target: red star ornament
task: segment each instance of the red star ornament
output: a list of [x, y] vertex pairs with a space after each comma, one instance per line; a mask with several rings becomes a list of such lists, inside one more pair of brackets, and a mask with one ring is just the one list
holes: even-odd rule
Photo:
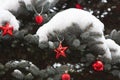
[[11, 24], [7, 23], [6, 22], [5, 26], [0, 26], [0, 30], [4, 31], [2, 32], [2, 36], [5, 36], [7, 34], [11, 36], [13, 35], [13, 27], [9, 25]]
[[56, 59], [57, 59], [61, 56], [66, 57], [65, 52], [65, 50], [69, 47], [63, 47], [61, 42], [60, 41], [59, 47], [54, 50], [56, 53]]

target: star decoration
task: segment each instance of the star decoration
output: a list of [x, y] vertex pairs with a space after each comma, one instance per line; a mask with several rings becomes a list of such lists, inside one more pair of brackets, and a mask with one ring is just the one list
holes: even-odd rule
[[54, 50], [56, 53], [56, 59], [57, 59], [61, 56], [66, 57], [65, 52], [65, 50], [69, 47], [63, 47], [61, 41], [59, 45], [60, 46], [57, 46], [59, 47]]
[[5, 26], [0, 26], [0, 30], [4, 31], [2, 32], [2, 36], [5, 36], [7, 34], [11, 36], [13, 35], [13, 27], [9, 25], [11, 24], [7, 23], [6, 22]]

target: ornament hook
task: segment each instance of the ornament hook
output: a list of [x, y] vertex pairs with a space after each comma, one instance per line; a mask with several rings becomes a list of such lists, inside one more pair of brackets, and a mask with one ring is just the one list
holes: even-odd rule
[[43, 7], [42, 5], [41, 11], [42, 12], [38, 13], [34, 6], [32, 5], [34, 4], [31, 4], [34, 11], [37, 15], [41, 15], [43, 12], [44, 5]]
[[68, 70], [65, 70], [65, 73], [68, 73]]
[[64, 40], [64, 36], [61, 40], [57, 35], [57, 39], [61, 44]]
[[102, 55], [98, 55], [96, 59], [99, 60], [102, 58]]

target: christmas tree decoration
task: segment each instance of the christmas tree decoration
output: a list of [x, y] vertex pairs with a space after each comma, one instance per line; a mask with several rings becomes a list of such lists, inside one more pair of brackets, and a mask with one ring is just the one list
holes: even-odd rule
[[[120, 11], [119, 0], [0, 0], [0, 80], [99, 80], [120, 80], [120, 26], [119, 28], [120, 22], [120, 16], [119, 18]], [[59, 36], [59, 39], [56, 40], [56, 36]], [[65, 41], [61, 40], [63, 36]], [[9, 34], [10, 36], [12, 38], [9, 38]], [[7, 22], [7, 24], [4, 23]]]
[[40, 15], [36, 15], [35, 18], [35, 20], [37, 24], [42, 24], [43, 22], [43, 16], [39, 14]]
[[102, 61], [98, 60], [95, 62], [94, 62], [92, 66], [95, 71], [103, 71], [104, 67], [104, 63], [103, 65]]
[[13, 27], [9, 25], [11, 24], [7, 23], [6, 22], [5, 26], [1, 26], [0, 29], [0, 30], [4, 31], [2, 32], [2, 36], [4, 36], [8, 34], [8, 35], [12, 36], [13, 34]]
[[41, 15], [43, 11], [43, 5], [40, 13], [38, 13], [38, 12], [34, 6], [35, 5], [31, 5], [36, 15], [35, 18], [36, 23], [38, 24], [42, 24], [43, 22], [43, 16]]
[[78, 4], [75, 4], [75, 8], [79, 9], [83, 9], [83, 8], [80, 4], [76, 3]]
[[57, 59], [61, 56], [66, 57], [65, 50], [69, 47], [64, 47], [62, 46], [62, 42], [60, 42], [58, 48], [57, 47], [54, 51], [56, 52], [56, 59]]
[[[87, 44], [93, 43], [93, 40], [89, 38], [92, 36], [87, 34], [96, 34], [97, 37], [93, 36], [92, 38], [97, 41], [101, 43], [101, 45], [97, 44], [91, 45], [94, 47], [96, 47], [96, 49], [91, 48], [92, 47], [88, 48], [92, 51], [96, 51], [97, 48], [99, 50], [103, 49], [102, 50], [104, 51], [102, 52], [104, 57], [109, 59], [112, 60], [112, 58], [110, 50], [107, 46], [105, 42], [105, 37], [103, 33], [104, 31], [104, 26], [102, 22], [93, 15], [87, 11], [83, 10], [81, 10], [74, 8], [69, 8], [71, 9], [67, 9], [58, 13], [53, 17], [52, 18], [51, 20], [40, 27], [37, 31], [35, 35], [38, 36], [39, 36], [39, 43], [41, 43], [49, 40], [49, 36], [47, 35], [52, 34], [57, 34], [54, 32], [59, 32], [61, 33], [62, 31], [66, 31], [66, 33], [63, 34], [65, 34], [68, 32], [66, 30], [73, 27], [73, 26], [75, 23], [76, 28], [69, 30], [74, 33], [70, 33], [75, 36], [77, 36], [77, 34], [73, 34], [77, 32], [75, 31], [78, 31], [78, 33], [83, 40], [87, 39], [88, 41], [89, 39], [89, 43]], [[99, 51], [97, 51], [97, 53], [102, 53]], [[83, 25], [83, 21], [84, 19], [84, 23]], [[82, 33], [82, 34], [80, 33], [81, 31]], [[69, 17], [71, 16], [72, 18]], [[73, 23], [74, 23], [74, 24], [70, 24]], [[63, 20], [64, 18], [64, 22]], [[71, 44], [70, 42], [69, 44]]]
[[63, 74], [62, 75], [62, 80], [70, 80], [71, 79], [70, 75], [66, 72]]

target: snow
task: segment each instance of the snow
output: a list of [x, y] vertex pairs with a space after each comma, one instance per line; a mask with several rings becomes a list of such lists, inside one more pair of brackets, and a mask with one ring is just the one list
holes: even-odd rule
[[111, 54], [113, 59], [117, 60], [117, 58], [120, 58], [120, 46], [116, 43], [114, 43], [116, 42], [111, 39], [106, 39], [106, 43], [109, 48], [111, 52]]
[[84, 31], [88, 26], [92, 24], [94, 28], [90, 29], [90, 31], [93, 31], [103, 33], [104, 27], [103, 23], [101, 22], [96, 18], [88, 12], [86, 11], [72, 8], [70, 9], [68, 9], [58, 13], [47, 23], [45, 24], [41, 27], [40, 27], [36, 33], [36, 36], [37, 34], [40, 38], [39, 42], [40, 41], [41, 42], [42, 40], [40, 39], [44, 39], [44, 41], [45, 41], [49, 40], [47, 38], [48, 33], [51, 33], [55, 30], [61, 31], [72, 25], [72, 23], [74, 23], [78, 24], [81, 29], [82, 30]]
[[106, 9], [109, 11], [111, 11], [111, 8]]
[[14, 72], [21, 74], [21, 73], [22, 72], [17, 69], [15, 69]]
[[107, 3], [107, 0], [100, 0], [102, 1], [100, 2]]
[[31, 5], [32, 4], [32, 0], [0, 0], [0, 6], [1, 4], [0, 8], [2, 9], [11, 10], [16, 12], [20, 7], [21, 3], [20, 5], [20, 2], [24, 2], [26, 6], [27, 5]]
[[53, 66], [54, 68], [61, 67], [61, 64], [59, 63], [54, 63]]
[[20, 6], [19, 1], [20, 0], [0, 0], [0, 8], [8, 10], [12, 10], [17, 11]]
[[19, 22], [13, 14], [6, 10], [2, 9], [0, 9], [0, 26], [4, 25], [5, 22], [9, 22], [12, 27], [13, 25], [14, 30], [18, 30], [19, 28]]

